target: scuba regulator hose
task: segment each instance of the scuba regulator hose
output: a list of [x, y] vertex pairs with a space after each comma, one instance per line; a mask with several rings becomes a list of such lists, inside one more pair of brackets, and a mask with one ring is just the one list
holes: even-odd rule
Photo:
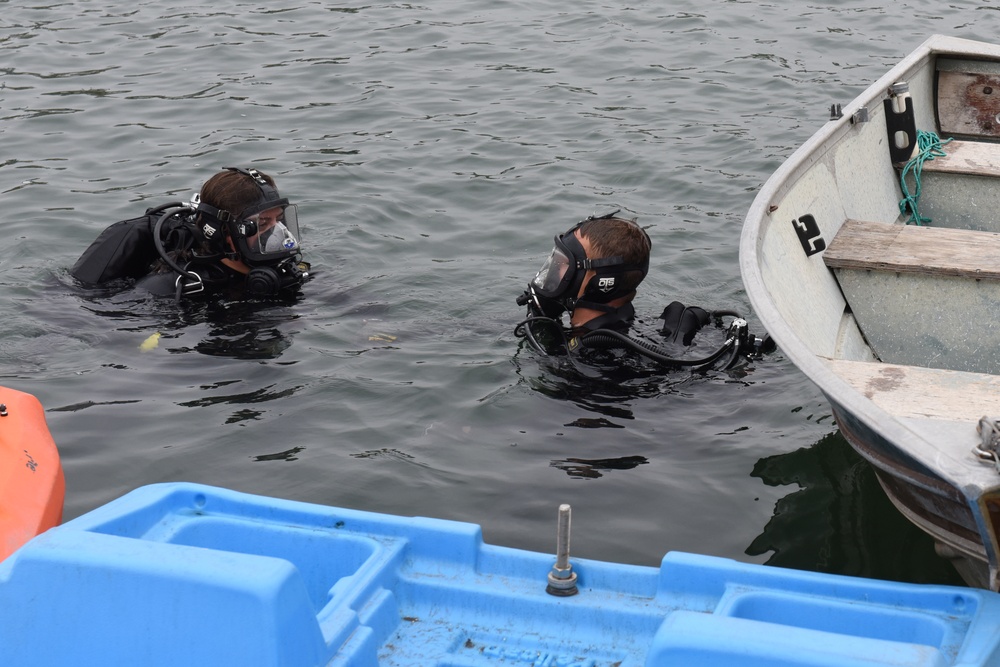
[[515, 326], [514, 333], [516, 337], [522, 338], [526, 338], [533, 348], [542, 355], [549, 356], [548, 352], [538, 341], [535, 337], [530, 325], [535, 322], [543, 322], [552, 325], [561, 338], [564, 347], [569, 348], [569, 342], [566, 337], [565, 331], [560, 323], [554, 319], [544, 316], [532, 316], [522, 321]]
[[627, 335], [616, 331], [604, 329], [599, 329], [583, 335], [579, 337], [580, 346], [591, 348], [607, 348], [619, 346], [628, 348], [658, 362], [668, 365], [693, 366], [697, 370], [709, 367], [730, 351], [730, 358], [722, 368], [727, 370], [737, 361], [740, 350], [735, 335], [728, 335], [726, 341], [716, 350], [706, 357], [694, 359], [670, 357], [660, 347], [649, 341], [633, 338]]
[[549, 323], [557, 331], [572, 360], [572, 352], [578, 348], [604, 349], [618, 347], [630, 349], [652, 360], [668, 366], [693, 367], [694, 371], [707, 369], [728, 354], [728, 358], [720, 368], [724, 370], [734, 367], [742, 353], [751, 354], [765, 353], [774, 350], [773, 342], [768, 335], [763, 339], [751, 338], [746, 320], [733, 311], [714, 311], [710, 314], [720, 321], [722, 316], [731, 316], [735, 318], [732, 324], [728, 327], [726, 339], [720, 347], [707, 356], [699, 358], [680, 358], [669, 355], [666, 350], [652, 342], [634, 338], [626, 334], [608, 329], [598, 329], [568, 340], [561, 323], [554, 319], [542, 316], [529, 317], [518, 324], [514, 331], [516, 336], [526, 338], [535, 350], [544, 355], [549, 354], [535, 337], [530, 325], [537, 321]]
[[[180, 213], [195, 213], [193, 209], [180, 202], [176, 202], [163, 205], [152, 210], [151, 213], [164, 211], [157, 220], [153, 229], [153, 241], [159, 255], [164, 262], [179, 275], [176, 284], [176, 297], [179, 301], [182, 294], [192, 287], [199, 288], [192, 291], [196, 292], [201, 290], [204, 281], [200, 275], [181, 266], [170, 256], [163, 243], [161, 236], [162, 228], [166, 220]], [[182, 278], [191, 282], [186, 283], [182, 282]]]
[[[161, 232], [164, 222], [169, 218], [186, 209], [179, 203], [165, 205], [159, 210], [168, 209], [157, 220], [153, 229], [153, 238], [156, 249], [161, 259], [176, 272], [187, 278], [199, 279], [196, 274], [184, 268], [180, 267], [174, 259], [170, 257], [164, 246], [161, 236]], [[188, 211], [193, 212], [193, 209], [188, 209]]]

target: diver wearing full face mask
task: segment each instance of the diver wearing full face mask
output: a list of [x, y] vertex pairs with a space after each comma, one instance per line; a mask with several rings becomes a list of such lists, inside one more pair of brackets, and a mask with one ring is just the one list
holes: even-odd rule
[[[550, 354], [537, 337], [533, 327], [540, 325], [557, 333], [570, 355], [587, 348], [627, 348], [668, 366], [711, 367], [725, 359], [724, 368], [734, 365], [742, 355], [754, 355], [774, 349], [769, 337], [762, 340], [750, 336], [745, 320], [732, 311], [709, 311], [674, 301], [663, 310], [660, 333], [667, 342], [689, 346], [698, 331], [712, 320], [721, 328], [723, 316], [735, 318], [727, 330], [726, 343], [706, 357], [678, 356], [648, 340], [628, 335], [635, 313], [632, 303], [639, 285], [648, 273], [651, 244], [649, 236], [635, 221], [618, 218], [616, 211], [600, 217], [591, 216], [554, 238], [554, 249], [516, 303], [528, 306], [528, 318], [517, 325], [515, 334], [526, 339], [539, 353]], [[563, 326], [563, 313], [569, 313], [569, 329]]]
[[519, 301], [521, 305], [528, 304], [530, 310], [549, 318], [560, 319], [564, 311], [570, 313], [570, 325], [575, 329], [593, 330], [608, 327], [626, 331], [634, 315], [632, 304], [637, 288], [648, 272], [651, 242], [646, 232], [633, 221], [616, 218], [617, 212], [599, 217], [590, 217], [554, 238], [554, 248]]
[[179, 298], [226, 288], [227, 294], [238, 290], [252, 297], [267, 297], [297, 290], [309, 275], [309, 264], [302, 261], [296, 207], [280, 195], [271, 177], [253, 168], [229, 167], [210, 178], [188, 204], [177, 202], [147, 210], [145, 216], [112, 224], [88, 248], [69, 272], [86, 285], [100, 285], [123, 278], [135, 280], [138, 286], [157, 294], [171, 294]]

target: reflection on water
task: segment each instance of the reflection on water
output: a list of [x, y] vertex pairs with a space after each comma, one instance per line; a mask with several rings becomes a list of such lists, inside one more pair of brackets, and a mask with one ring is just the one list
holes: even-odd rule
[[656, 397], [672, 393], [675, 385], [684, 382], [661, 372], [645, 377], [636, 377], [616, 379], [612, 377], [581, 377], [571, 365], [546, 359], [533, 370], [538, 374], [524, 378], [531, 389], [550, 398], [571, 402], [588, 412], [603, 417], [583, 417], [564, 425], [585, 428], [625, 428], [621, 422], [635, 419], [630, 402], [639, 399]]
[[773, 516], [762, 532], [746, 549], [746, 553], [755, 556], [772, 552], [768, 565], [911, 582], [965, 585], [950, 563], [935, 554], [932, 539], [904, 518], [886, 497], [870, 465], [853, 450], [838, 431], [823, 438], [813, 446], [759, 459], [751, 474], [770, 486], [798, 485], [798, 489], [776, 502]]
[[49, 408], [49, 412], [74, 412], [102, 405], [119, 405], [133, 403], [138, 403], [139, 399], [134, 399], [132, 400], [106, 401], [99, 402], [87, 401], [64, 406]]
[[[105, 289], [94, 291], [77, 289], [74, 293], [78, 295], [84, 310], [100, 318], [112, 321], [116, 331], [142, 331], [156, 327], [158, 343], [174, 354], [195, 352], [211, 356], [241, 359], [276, 359], [291, 346], [293, 340], [286, 326], [298, 317], [293, 308], [304, 300], [300, 293], [293, 292], [266, 299], [231, 299], [221, 294], [185, 299], [178, 302], [171, 298], [150, 295], [140, 290], [128, 289], [110, 292]], [[193, 345], [171, 344], [199, 326], [208, 326], [208, 333]]]
[[[243, 327], [234, 325], [213, 330], [210, 336], [196, 345], [193, 350], [206, 355], [247, 359], [275, 359], [290, 346], [291, 340], [276, 329], [265, 330], [252, 328], [248, 331]], [[185, 348], [171, 349], [171, 352], [187, 352]]]
[[268, 454], [257, 455], [252, 458], [254, 462], [279, 461], [292, 462], [298, 460], [298, 454], [305, 450], [305, 447], [297, 446], [284, 451]]
[[566, 472], [570, 477], [578, 479], [596, 479], [603, 476], [602, 471], [606, 472], [614, 470], [630, 470], [644, 464], [648, 464], [649, 460], [643, 456], [625, 456], [616, 458], [594, 459], [569, 458], [562, 460], [552, 461], [551, 465]]

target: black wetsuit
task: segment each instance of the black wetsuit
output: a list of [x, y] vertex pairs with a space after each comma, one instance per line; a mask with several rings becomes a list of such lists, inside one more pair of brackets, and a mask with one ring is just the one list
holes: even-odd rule
[[[203, 288], [195, 293], [190, 287], [184, 294], [189, 296], [208, 290], [215, 292], [223, 290], [235, 297], [240, 296], [246, 281], [246, 276], [219, 263], [213, 263], [187, 267], [188, 271], [199, 274]], [[135, 287], [159, 296], [176, 296], [178, 292], [178, 282], [189, 285], [198, 283], [171, 270], [163, 272], [150, 272], [136, 280]]]
[[81, 282], [88, 285], [98, 285], [122, 278], [137, 279], [148, 274], [154, 261], [159, 257], [153, 238], [153, 215], [146, 216], [118, 222], [108, 226], [85, 251], [70, 270], [71, 274]]
[[610, 312], [605, 313], [581, 325], [568, 330], [562, 327], [558, 319], [552, 319], [541, 315], [537, 309], [529, 307], [528, 317], [540, 317], [544, 321], [529, 322], [524, 325], [531, 329], [526, 332], [535, 347], [546, 354], [556, 356], [565, 355], [569, 351], [576, 350], [579, 338], [597, 330], [609, 330], [624, 334], [630, 331], [635, 315], [634, 308], [630, 302]]
[[579, 335], [600, 329], [608, 329], [622, 333], [627, 333], [631, 328], [635, 315], [635, 311], [631, 301], [618, 308], [610, 312], [605, 313], [577, 327], [572, 330], [572, 335]]

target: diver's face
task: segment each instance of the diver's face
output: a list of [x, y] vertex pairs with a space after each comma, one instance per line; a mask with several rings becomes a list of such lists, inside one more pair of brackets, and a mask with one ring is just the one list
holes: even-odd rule
[[259, 213], [251, 217], [257, 221], [257, 233], [247, 237], [248, 246], [253, 249], [257, 249], [260, 236], [266, 233], [274, 227], [277, 223], [281, 221], [283, 214], [283, 209], [279, 207], [275, 208], [269, 209]]

